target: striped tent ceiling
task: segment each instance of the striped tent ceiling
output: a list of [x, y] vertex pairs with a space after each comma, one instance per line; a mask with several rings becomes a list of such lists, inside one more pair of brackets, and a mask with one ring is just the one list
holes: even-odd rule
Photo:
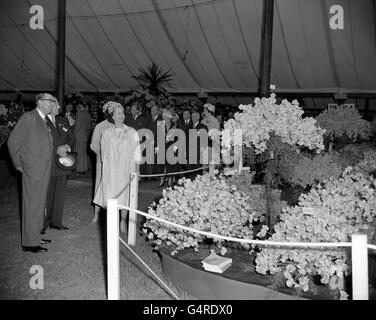
[[[131, 76], [154, 61], [165, 70], [170, 70], [175, 74], [170, 90], [178, 92], [198, 92], [203, 90], [214, 92], [244, 92], [257, 90], [261, 32], [262, 0], [67, 0], [66, 39], [66, 90], [91, 91], [117, 91], [128, 90], [137, 85]], [[281, 91], [325, 92], [341, 88], [352, 91], [376, 92], [376, 1], [369, 0], [275, 0], [272, 69], [271, 82]], [[55, 90], [57, 45], [57, 0], [0, 0], [0, 91], [13, 90]], [[44, 8], [45, 21], [43, 30], [32, 30], [29, 26], [30, 17], [29, 8], [36, 3]], [[332, 5], [341, 5], [344, 10], [344, 29], [332, 30], [329, 25], [330, 14], [329, 10]]]

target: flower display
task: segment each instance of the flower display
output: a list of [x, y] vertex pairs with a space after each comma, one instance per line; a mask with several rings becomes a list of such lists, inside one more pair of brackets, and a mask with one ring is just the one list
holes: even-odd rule
[[127, 105], [131, 105], [136, 102], [141, 103], [139, 104], [143, 106], [147, 109], [150, 109], [153, 105], [157, 105], [161, 107], [170, 106], [175, 106], [175, 99], [166, 92], [161, 92], [157, 96], [152, 94], [149, 89], [145, 89], [138, 87], [131, 91], [130, 94], [123, 98], [124, 107]]
[[374, 174], [376, 171], [376, 150], [369, 150], [364, 152], [363, 157], [360, 161], [356, 164], [355, 169], [366, 174]]
[[[256, 187], [252, 190], [260, 189], [252, 202], [249, 197], [239, 190], [236, 185], [229, 181], [222, 175], [216, 175], [212, 173], [208, 173], [197, 177], [194, 181], [184, 178], [179, 181], [179, 185], [172, 189], [163, 190], [163, 197], [158, 204], [153, 204], [149, 209], [149, 214], [190, 227], [200, 230], [227, 236], [249, 239], [253, 239], [253, 229], [252, 222], [260, 220], [265, 211], [260, 210], [256, 205], [262, 198], [262, 193], [261, 189]], [[201, 235], [177, 229], [153, 220], [148, 220], [144, 225], [144, 232], [147, 233], [149, 238], [154, 240], [157, 247], [163, 243], [172, 248], [172, 255], [185, 248], [192, 247], [197, 251], [201, 242], [206, 238]], [[223, 245], [221, 240], [213, 239], [217, 244], [220, 249]], [[255, 204], [252, 209], [251, 203]]]
[[[370, 241], [375, 231], [371, 226], [374, 221], [376, 214], [376, 180], [372, 177], [348, 167], [338, 179], [329, 179], [326, 183], [317, 185], [308, 193], [300, 196], [298, 205], [293, 207], [285, 207], [280, 217], [280, 222], [274, 226], [274, 235], [268, 240], [294, 242], [346, 242], [351, 241], [351, 235], [357, 233], [366, 233]], [[322, 283], [328, 285], [330, 289], [343, 291], [343, 277], [350, 273], [349, 258], [344, 248], [328, 249], [297, 249], [265, 247], [256, 256], [256, 271], [262, 274], [269, 273], [273, 274], [282, 272], [286, 280], [286, 286], [293, 286], [308, 291], [313, 275], [319, 275]], [[346, 294], [342, 292], [342, 297]]]
[[308, 148], [319, 152], [324, 149], [323, 138], [324, 130], [316, 125], [316, 120], [310, 117], [302, 118], [304, 112], [296, 100], [291, 103], [284, 99], [281, 104], [277, 104], [275, 94], [271, 94], [271, 98], [254, 99], [254, 106], [250, 105], [240, 105], [239, 108], [242, 112], [235, 113], [234, 119], [231, 119], [224, 124], [224, 129], [222, 132], [222, 152], [226, 157], [230, 152], [231, 146], [238, 144], [232, 138], [236, 130], [240, 130], [242, 134], [242, 143], [246, 146], [254, 146], [256, 154], [260, 154], [267, 149], [267, 142], [273, 136], [278, 136], [282, 142]]
[[311, 186], [317, 183], [323, 182], [331, 178], [339, 178], [344, 168], [335, 160], [339, 157], [333, 154], [325, 153], [312, 156], [310, 155], [292, 153], [290, 156], [286, 154], [282, 159], [279, 172], [283, 180], [295, 186], [300, 186], [304, 188]]
[[[266, 214], [267, 210], [267, 204], [266, 185], [262, 184], [252, 184], [255, 172], [248, 173], [243, 171], [244, 172], [228, 177], [226, 181], [231, 187], [239, 191], [243, 195], [247, 197], [250, 208], [249, 210], [253, 213], [254, 220], [262, 222], [265, 221]], [[286, 205], [286, 201], [281, 201], [281, 191], [277, 189], [273, 189], [271, 192], [270, 202], [271, 214], [274, 221], [278, 218], [281, 212], [282, 208]]]
[[358, 139], [368, 139], [372, 132], [371, 123], [363, 119], [362, 118], [358, 110], [344, 106], [338, 106], [322, 111], [317, 117], [317, 122], [319, 126], [325, 130], [325, 136], [332, 140], [336, 138], [346, 137], [354, 141]]
[[9, 107], [4, 106], [6, 105], [0, 104], [0, 148], [6, 142], [11, 131], [13, 129], [17, 122], [19, 118], [23, 113], [24, 111], [22, 105], [20, 105], [14, 102], [12, 102]]

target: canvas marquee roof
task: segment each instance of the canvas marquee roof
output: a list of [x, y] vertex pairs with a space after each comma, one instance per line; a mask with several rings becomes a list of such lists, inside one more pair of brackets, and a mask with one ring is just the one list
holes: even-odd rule
[[[201, 90], [224, 92], [238, 92], [257, 91], [258, 84], [257, 80], [260, 50], [262, 0], [67, 0], [66, 41], [66, 90], [91, 91], [119, 91], [128, 90], [137, 84], [130, 76], [137, 74], [139, 70], [154, 61], [165, 70], [172, 70], [175, 75], [171, 90], [178, 92], [197, 92]], [[355, 92], [376, 93], [376, 1], [369, 0], [275, 0], [272, 70], [271, 81], [281, 91], [330, 92], [340, 88]], [[0, 0], [0, 91], [25, 90], [55, 90], [57, 41], [57, 0]], [[29, 26], [29, 7], [34, 4], [43, 5], [45, 17], [45, 30], [32, 30]], [[329, 26], [329, 8], [333, 5], [341, 5], [344, 10], [344, 30], [332, 30]]]

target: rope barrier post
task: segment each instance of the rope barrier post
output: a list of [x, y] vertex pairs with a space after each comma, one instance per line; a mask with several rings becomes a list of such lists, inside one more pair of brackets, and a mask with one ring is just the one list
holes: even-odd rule
[[241, 173], [243, 169], [243, 160], [240, 153], [241, 147], [237, 146], [235, 146], [236, 150], [234, 153], [237, 155], [234, 159], [234, 169], [237, 173]]
[[210, 162], [209, 165], [209, 173], [213, 174], [215, 170], [215, 164], [212, 162]]
[[[131, 174], [131, 178], [132, 180], [130, 186], [130, 196], [129, 207], [137, 210], [138, 206], [138, 175], [135, 171]], [[136, 212], [130, 210], [129, 213], [128, 235], [128, 244], [133, 246], [136, 245], [136, 241], [137, 219], [137, 213], [134, 213]]]
[[353, 234], [352, 237], [351, 257], [352, 259], [352, 282], [353, 300], [368, 300], [369, 298], [368, 268], [368, 255], [367, 240], [367, 236], [363, 234]]
[[120, 296], [119, 273], [119, 214], [118, 203], [117, 199], [109, 199], [107, 203], [107, 290], [108, 300], [119, 300]]

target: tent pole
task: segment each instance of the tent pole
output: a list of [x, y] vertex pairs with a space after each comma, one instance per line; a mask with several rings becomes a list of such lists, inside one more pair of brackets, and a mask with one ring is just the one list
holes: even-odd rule
[[60, 104], [63, 110], [61, 111], [65, 112], [64, 98], [65, 84], [65, 51], [66, 29], [66, 0], [58, 0], [58, 26], [57, 56], [57, 97]]
[[270, 79], [272, 59], [272, 51], [273, 29], [274, 3], [274, 0], [263, 0], [263, 12], [262, 21], [261, 40], [260, 53], [259, 76], [259, 93], [260, 97], [269, 96], [270, 90]]

